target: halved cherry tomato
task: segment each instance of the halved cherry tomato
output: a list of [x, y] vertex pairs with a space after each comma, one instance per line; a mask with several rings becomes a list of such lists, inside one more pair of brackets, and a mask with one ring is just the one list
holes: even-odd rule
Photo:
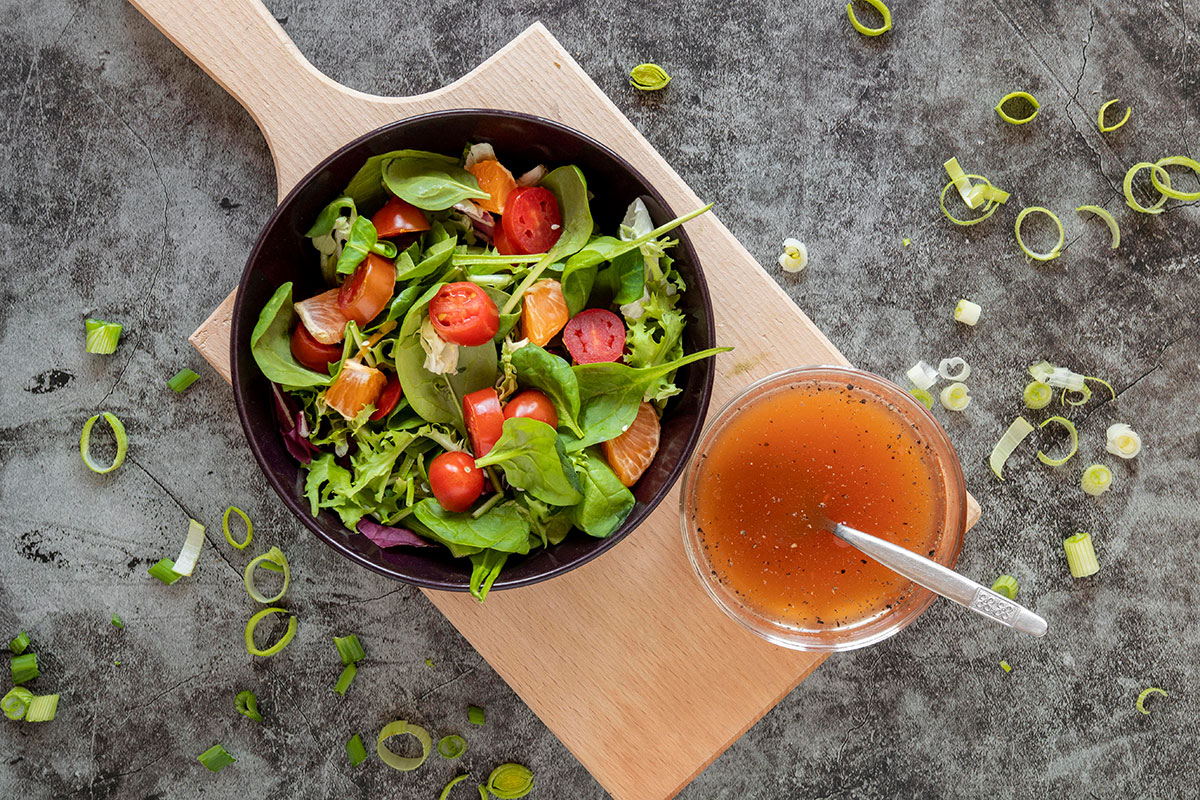
[[448, 511], [459, 513], [467, 511], [483, 492], [485, 482], [483, 469], [476, 467], [474, 457], [467, 453], [459, 451], [441, 453], [432, 460], [428, 470], [430, 486], [437, 501]]
[[509, 194], [502, 216], [502, 225], [506, 238], [519, 254], [543, 253], [556, 243], [562, 232], [562, 220], [557, 201], [553, 193], [543, 187], [518, 187]]
[[291, 337], [291, 352], [301, 364], [310, 369], [323, 373], [327, 373], [329, 364], [338, 361], [341, 357], [343, 348], [339, 345], [322, 343], [316, 340], [301, 321], [297, 326]]
[[338, 305], [339, 289], [332, 289], [293, 305], [303, 325], [315, 340], [323, 344], [336, 344], [343, 341], [347, 318]]
[[464, 421], [475, 457], [480, 458], [489, 452], [502, 435], [503, 430], [504, 416], [497, 392], [490, 387], [465, 395], [463, 399], [463, 411]]
[[391, 413], [398, 403], [403, 393], [401, 384], [397, 376], [389, 376], [386, 385], [375, 404], [377, 409], [368, 418], [373, 421], [381, 420]]
[[604, 309], [586, 309], [575, 316], [566, 324], [563, 334], [563, 343], [576, 363], [580, 364], [618, 361], [622, 357], [626, 339], [626, 329], [620, 318], [612, 312]]
[[387, 382], [387, 378], [380, 370], [366, 366], [354, 360], [348, 360], [342, 366], [338, 376], [328, 388], [325, 395], [325, 403], [348, 419], [353, 419], [369, 404], [376, 404]]
[[504, 255], [515, 255], [519, 254], [508, 239], [504, 232], [504, 226], [501, 224], [495, 227], [493, 235], [493, 243], [498, 253]]
[[421, 210], [415, 206], [400, 198], [393, 196], [371, 219], [379, 238], [389, 238], [404, 234], [430, 230], [430, 223]]
[[660, 432], [660, 422], [652, 406], [646, 402], [641, 402], [634, 421], [619, 437], [602, 443], [602, 449], [610, 467], [625, 486], [633, 486], [652, 462], [659, 446]]
[[444, 341], [463, 346], [478, 346], [490, 341], [499, 329], [499, 312], [495, 303], [478, 284], [464, 281], [446, 284], [435, 295], [429, 303], [429, 316], [435, 330]]
[[519, 392], [510, 398], [504, 409], [504, 419], [510, 419], [516, 417], [522, 417], [540, 420], [556, 429], [558, 425], [558, 416], [555, 406], [548, 396], [539, 390], [530, 389]]
[[374, 253], [369, 253], [365, 260], [342, 286], [337, 297], [338, 307], [347, 318], [353, 320], [361, 326], [367, 324], [379, 314], [391, 299], [395, 283], [396, 271], [393, 263]]
[[477, 162], [467, 169], [476, 179], [481, 190], [490, 194], [490, 198], [486, 200], [476, 200], [477, 204], [485, 210], [493, 213], [500, 214], [504, 212], [507, 199], [511, 192], [517, 188], [516, 181], [511, 172], [495, 158]]
[[560, 282], [553, 279], [543, 279], [534, 283], [523, 295], [523, 309], [521, 319], [523, 337], [543, 348], [569, 321], [569, 313]]

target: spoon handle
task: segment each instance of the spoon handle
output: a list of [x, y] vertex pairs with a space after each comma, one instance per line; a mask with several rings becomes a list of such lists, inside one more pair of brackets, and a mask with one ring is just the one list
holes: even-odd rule
[[1043, 618], [1019, 604], [964, 576], [934, 561], [887, 541], [842, 524], [836, 524], [833, 533], [890, 569], [924, 587], [1000, 624], [1040, 637], [1047, 632], [1047, 623]]

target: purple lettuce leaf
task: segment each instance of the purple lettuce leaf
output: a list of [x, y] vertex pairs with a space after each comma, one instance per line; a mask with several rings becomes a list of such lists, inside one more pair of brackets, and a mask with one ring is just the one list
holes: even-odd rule
[[428, 541], [407, 529], [395, 527], [389, 527], [365, 518], [358, 522], [357, 530], [381, 548], [388, 548], [398, 546], [427, 547], [438, 546], [435, 542]]
[[310, 464], [313, 456], [319, 454], [320, 450], [307, 439], [311, 432], [305, 416], [300, 407], [279, 385], [272, 383], [273, 408], [278, 425], [287, 450], [296, 460], [303, 464]]

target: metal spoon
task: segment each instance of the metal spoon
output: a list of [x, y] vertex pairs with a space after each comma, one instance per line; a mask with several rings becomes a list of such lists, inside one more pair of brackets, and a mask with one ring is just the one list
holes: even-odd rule
[[1048, 626], [1044, 619], [1030, 610], [986, 587], [932, 560], [890, 542], [839, 523], [831, 529], [835, 535], [902, 576], [991, 620], [1037, 637], [1045, 636]]

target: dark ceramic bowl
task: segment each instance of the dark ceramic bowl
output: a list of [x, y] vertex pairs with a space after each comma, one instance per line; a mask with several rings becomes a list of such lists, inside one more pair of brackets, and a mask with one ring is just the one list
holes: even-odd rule
[[[470, 572], [469, 561], [453, 559], [444, 548], [379, 548], [363, 535], [345, 530], [337, 516], [327, 510], [313, 518], [303, 494], [304, 472], [286, 450], [273, 417], [269, 385], [250, 354], [249, 339], [262, 307], [281, 283], [295, 281], [295, 298], [306, 298], [322, 288], [316, 254], [304, 234], [320, 210], [342, 190], [368, 157], [396, 149], [411, 148], [458, 154], [467, 142], [491, 142], [516, 175], [540, 163], [553, 167], [570, 163], [580, 167], [594, 196], [591, 205], [597, 231], [614, 234], [630, 201], [641, 196], [657, 226], [676, 216], [656, 190], [630, 164], [598, 142], [568, 127], [529, 115], [493, 110], [456, 110], [413, 117], [385, 126], [344, 146], [310, 172], [281, 203], [260, 234], [241, 279], [233, 315], [231, 357], [234, 394], [241, 422], [257, 461], [287, 507], [324, 542], [351, 561], [398, 580], [433, 589], [467, 591]], [[701, 433], [715, 373], [712, 358], [682, 368], [677, 381], [683, 392], [671, 400], [663, 419], [660, 449], [653, 463], [633, 489], [637, 502], [626, 522], [607, 539], [596, 539], [575, 531], [560, 544], [523, 556], [511, 556], [492, 591], [532, 584], [567, 572], [599, 556], [632, 532], [665, 497], [679, 476]], [[677, 228], [676, 265], [689, 287], [682, 300], [689, 320], [683, 337], [686, 352], [714, 346], [710, 296], [688, 234]]]

